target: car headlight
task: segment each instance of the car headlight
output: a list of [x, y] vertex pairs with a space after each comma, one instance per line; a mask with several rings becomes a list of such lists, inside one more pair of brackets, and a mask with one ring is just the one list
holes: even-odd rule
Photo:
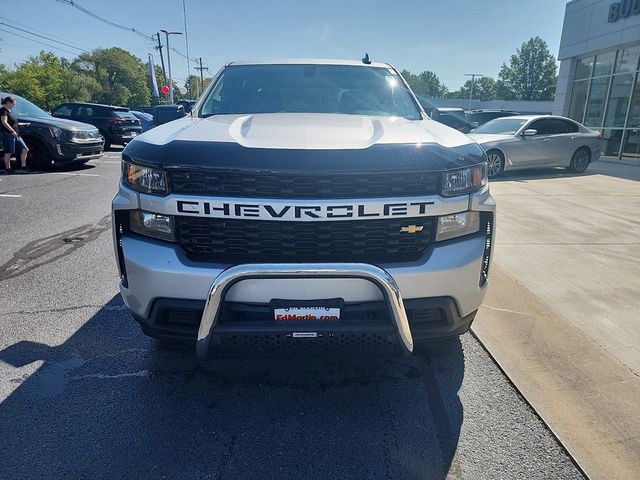
[[438, 220], [436, 236], [436, 241], [441, 241], [475, 233], [479, 231], [479, 212], [472, 211], [463, 212], [439, 217]]
[[168, 189], [166, 175], [163, 170], [146, 167], [129, 163], [123, 161], [122, 166], [122, 179], [125, 184], [135, 190], [143, 193], [147, 193], [165, 195], [168, 193]]
[[175, 241], [173, 217], [140, 210], [131, 210], [129, 218], [129, 230], [138, 234], [172, 242]]
[[471, 167], [455, 170], [445, 172], [443, 176], [442, 187], [442, 196], [448, 196], [458, 195], [472, 192], [485, 186], [487, 182], [486, 164], [482, 163]]
[[49, 130], [51, 137], [59, 141], [63, 139], [64, 135], [64, 133], [63, 129], [56, 127], [50, 127]]

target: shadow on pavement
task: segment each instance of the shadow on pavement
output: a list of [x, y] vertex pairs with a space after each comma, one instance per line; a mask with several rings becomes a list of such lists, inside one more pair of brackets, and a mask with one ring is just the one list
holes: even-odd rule
[[546, 179], [559, 178], [582, 177], [592, 175], [594, 175], [590, 167], [585, 173], [574, 173], [562, 167], [550, 167], [548, 168], [538, 168], [509, 171], [504, 172], [497, 177], [490, 180], [491, 183], [496, 183], [506, 181], [525, 181]]
[[602, 175], [631, 180], [640, 180], [640, 164], [630, 162], [626, 163], [623, 161], [607, 161], [603, 160], [592, 163], [584, 173], [574, 173], [562, 167], [554, 167], [516, 170], [504, 172], [497, 177], [490, 180], [491, 183], [506, 182], [506, 181], [513, 182], [560, 178], [583, 177], [598, 175]]
[[459, 467], [454, 459], [464, 413], [458, 395], [464, 373], [464, 358], [460, 340], [421, 357], [383, 357], [255, 358], [213, 359], [200, 363], [191, 352], [169, 352], [156, 348], [153, 342], [143, 337], [117, 295], [61, 346], [53, 347], [31, 342], [19, 342], [0, 352], [0, 360], [17, 367], [40, 360], [45, 362], [30, 378], [9, 380], [21, 384], [0, 406], [2, 433], [1, 478], [222, 478], [237, 479], [276, 478], [383, 479], [442, 478]]

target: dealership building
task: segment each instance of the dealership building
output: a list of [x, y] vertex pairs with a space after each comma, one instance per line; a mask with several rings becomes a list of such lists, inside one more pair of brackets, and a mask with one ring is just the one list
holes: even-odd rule
[[601, 131], [604, 139], [604, 154], [621, 158], [640, 158], [640, 0], [574, 0], [567, 3], [558, 58], [561, 62], [553, 113], [568, 116], [590, 127]]

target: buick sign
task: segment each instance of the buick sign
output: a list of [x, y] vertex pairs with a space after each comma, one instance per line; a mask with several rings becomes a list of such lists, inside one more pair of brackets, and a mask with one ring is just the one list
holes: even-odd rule
[[613, 23], [617, 21], [622, 18], [628, 18], [629, 16], [636, 15], [640, 14], [640, 0], [621, 0], [621, 1], [612, 3], [609, 9], [608, 22]]

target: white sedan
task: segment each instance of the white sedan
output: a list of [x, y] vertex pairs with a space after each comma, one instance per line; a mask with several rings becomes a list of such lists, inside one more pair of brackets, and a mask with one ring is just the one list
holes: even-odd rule
[[488, 159], [487, 170], [489, 178], [499, 176], [503, 171], [508, 170], [542, 167], [565, 167], [576, 173], [584, 172], [591, 162], [595, 161], [600, 157], [602, 150], [602, 137], [600, 132], [592, 130], [568, 118], [548, 115], [523, 115], [494, 119], [474, 130], [469, 136], [486, 151]]

